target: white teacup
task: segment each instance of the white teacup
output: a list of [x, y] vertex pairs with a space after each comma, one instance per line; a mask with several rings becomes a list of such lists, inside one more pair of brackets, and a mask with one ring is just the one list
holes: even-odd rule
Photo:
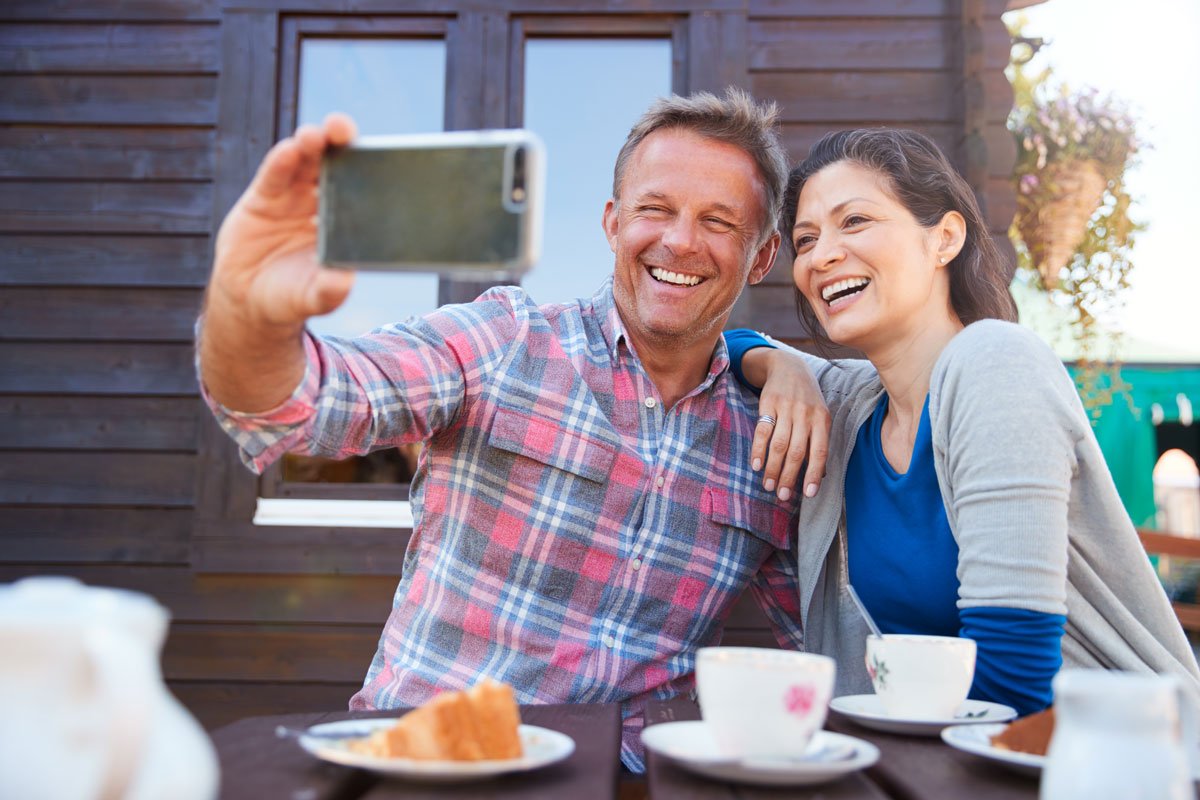
[[886, 634], [882, 637], [868, 636], [866, 642], [866, 663], [875, 691], [889, 716], [902, 719], [931, 721], [951, 719], [967, 697], [973, 680], [976, 656], [976, 643], [972, 639], [956, 637], [898, 634]]
[[814, 733], [823, 726], [834, 686], [835, 661], [827, 656], [774, 649], [742, 647], [710, 647], [698, 649], [696, 665], [696, 682], [702, 715], [723, 755], [732, 758], [761, 757], [795, 757], [803, 755]]

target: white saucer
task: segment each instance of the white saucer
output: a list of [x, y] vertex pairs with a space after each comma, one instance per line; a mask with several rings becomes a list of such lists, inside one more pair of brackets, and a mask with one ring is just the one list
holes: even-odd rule
[[874, 745], [857, 738], [827, 731], [816, 731], [807, 752], [814, 755], [830, 750], [828, 760], [814, 756], [813, 760], [752, 758], [735, 760], [722, 757], [708, 727], [703, 721], [681, 721], [647, 726], [641, 734], [645, 748], [697, 774], [731, 782], [787, 786], [824, 783], [873, 765], [879, 758], [880, 752]]
[[857, 695], [849, 695], [833, 698], [830, 704], [831, 709], [850, 718], [855, 722], [865, 727], [886, 732], [925, 736], [936, 736], [947, 726], [974, 725], [1009, 721], [1017, 716], [1015, 709], [1001, 704], [975, 700], [965, 700], [954, 717], [940, 720], [919, 720], [891, 717], [884, 710], [881, 699], [875, 694]]
[[1046, 760], [1045, 756], [1002, 749], [991, 745], [991, 738], [1007, 728], [1007, 723], [977, 725], [958, 725], [945, 728], [940, 734], [943, 741], [956, 749], [977, 755], [1001, 764], [1006, 767], [1021, 774], [1035, 777], [1039, 775]]
[[[380, 774], [426, 782], [450, 783], [477, 780], [501, 774], [534, 770], [567, 758], [575, 749], [574, 741], [563, 733], [531, 725], [519, 725], [518, 732], [524, 750], [521, 758], [472, 761], [434, 761], [378, 757], [357, 752], [348, 746], [349, 739], [367, 736], [376, 729], [395, 725], [395, 718], [374, 718], [370, 719], [347, 720], [316, 725], [307, 730], [314, 735], [301, 735], [298, 740], [300, 746], [317, 758], [334, 763], [369, 770]], [[345, 735], [346, 739], [328, 738], [332, 735]]]

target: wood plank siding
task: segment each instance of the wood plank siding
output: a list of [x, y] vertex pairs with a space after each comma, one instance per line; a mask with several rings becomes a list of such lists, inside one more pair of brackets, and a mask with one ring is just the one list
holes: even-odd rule
[[[1008, 177], [1015, 153], [1003, 123], [1013, 97], [1002, 73], [1009, 53], [999, 0], [236, 0], [10, 0], [0, 6], [0, 515], [0, 582], [37, 574], [68, 574], [91, 584], [123, 587], [153, 594], [174, 616], [162, 663], [170, 686], [207, 726], [252, 714], [341, 708], [361, 682], [391, 604], [408, 530], [255, 527], [250, 522], [258, 487], [199, 401], [192, 363], [192, 331], [207, 276], [216, 225], [294, 109], [296, 36], [343, 29], [376, 34], [420, 30], [456, 41], [446, 117], [458, 127], [498, 126], [520, 121], [520, 37], [542, 35], [652, 35], [669, 37], [675, 46], [674, 82], [679, 91], [739, 85], [782, 105], [782, 134], [793, 159], [830, 128], [893, 124], [925, 130], [944, 146], [982, 197], [993, 233], [1002, 241], [1015, 205]], [[788, 267], [783, 263], [739, 302], [736, 320], [800, 343]], [[726, 642], [766, 644], [762, 615], [744, 598], [729, 621]]]

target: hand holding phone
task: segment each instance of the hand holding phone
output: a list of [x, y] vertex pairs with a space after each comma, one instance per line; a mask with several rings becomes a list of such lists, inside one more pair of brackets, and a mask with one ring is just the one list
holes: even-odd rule
[[346, 147], [328, 150], [322, 163], [319, 188], [318, 262], [328, 266], [357, 269], [435, 272], [471, 278], [514, 279], [530, 271], [540, 254], [544, 198], [544, 147], [536, 135], [526, 130], [514, 129], [393, 136], [362, 136]]
[[231, 409], [250, 412], [271, 408], [289, 396], [304, 373], [305, 361], [301, 335], [308, 318], [335, 310], [350, 292], [355, 273], [320, 268], [315, 257], [316, 227], [311, 223], [318, 212], [317, 184], [325, 150], [346, 145], [355, 138], [355, 123], [345, 114], [330, 114], [321, 126], [305, 125], [270, 149], [249, 185], [223, 219], [215, 241], [213, 267], [205, 297], [204, 320], [198, 344], [203, 382], [213, 399]]

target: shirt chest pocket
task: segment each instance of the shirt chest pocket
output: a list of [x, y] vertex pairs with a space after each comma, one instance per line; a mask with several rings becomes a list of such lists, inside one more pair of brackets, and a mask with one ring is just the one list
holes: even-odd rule
[[541, 479], [541, 473], [549, 467], [598, 484], [605, 481], [617, 456], [619, 442], [608, 441], [601, 437], [568, 429], [562, 423], [521, 411], [502, 408], [497, 410], [488, 437], [488, 446], [502, 453], [521, 457], [535, 463], [509, 477]]
[[774, 496], [745, 485], [740, 491], [708, 486], [703, 489], [700, 507], [702, 519], [720, 537], [749, 535], [765, 544], [778, 549], [790, 549], [794, 522], [792, 506], [775, 502]]
[[487, 469], [506, 487], [505, 512], [523, 519], [529, 536], [551, 535], [584, 543], [589, 547], [617, 552], [620, 547], [620, 532], [633, 506], [633, 481], [613, 475], [628, 470], [630, 459], [621, 455], [620, 440], [614, 430], [585, 431], [525, 410], [499, 407], [488, 432]]

